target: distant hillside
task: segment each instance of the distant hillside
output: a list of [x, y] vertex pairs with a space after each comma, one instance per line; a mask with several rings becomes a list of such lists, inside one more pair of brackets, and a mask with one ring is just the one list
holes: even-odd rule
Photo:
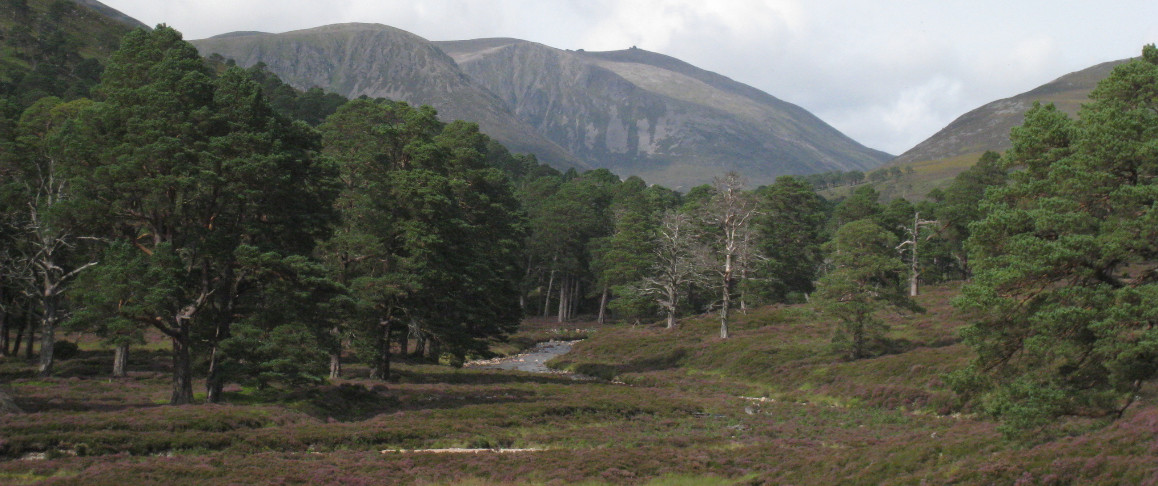
[[131, 28], [144, 28], [149, 29], [151, 27], [123, 13], [96, 0], [74, 0], [75, 2], [107, 17], [117, 21]]
[[563, 168], [571, 167], [588, 168], [582, 162], [516, 118], [497, 96], [471, 82], [450, 57], [426, 40], [402, 30], [375, 24], [340, 24], [279, 34], [249, 33], [233, 33], [191, 42], [206, 56], [217, 53], [247, 67], [260, 63], [266, 64], [269, 70], [297, 89], [306, 89], [316, 86], [352, 98], [361, 96], [380, 97], [434, 106], [444, 120], [462, 119], [477, 122], [482, 130], [514, 151], [535, 153], [541, 160]]
[[25, 107], [41, 97], [50, 95], [71, 98], [88, 95], [89, 89], [98, 82], [104, 60], [119, 47], [123, 34], [142, 24], [94, 0], [79, 0], [75, 3], [40, 0], [27, 0], [26, 2], [6, 3], [0, 18], [0, 97], [8, 98], [19, 107]]
[[378, 96], [435, 106], [443, 117], [478, 121], [483, 130], [515, 151], [531, 152], [555, 166], [606, 167], [621, 175], [640, 175], [650, 182], [686, 189], [732, 169], [742, 172], [755, 184], [769, 183], [780, 175], [842, 170], [869, 170], [892, 157], [862, 146], [804, 110], [755, 89], [667, 56], [636, 49], [598, 53], [562, 50], [517, 39], [488, 39], [431, 43], [409, 33], [381, 25], [347, 24], [279, 34], [232, 34], [193, 42], [205, 56], [216, 52], [247, 67], [263, 61], [272, 72], [299, 88], [318, 86], [349, 96]]
[[[986, 104], [961, 116], [931, 137], [889, 162], [886, 166], [913, 166], [915, 175], [901, 182], [912, 187], [909, 192], [922, 195], [933, 188], [945, 185], [957, 174], [975, 164], [980, 155], [988, 150], [1002, 152], [1010, 147], [1009, 135], [1012, 128], [1023, 123], [1025, 112], [1037, 101], [1054, 104], [1060, 109], [1072, 115], [1076, 114], [1081, 104], [1087, 102], [1089, 94], [1099, 81], [1107, 77], [1112, 70], [1127, 60], [1121, 60], [1098, 64], [1086, 69], [1068, 74], [1025, 93]], [[902, 188], [889, 185], [882, 191], [887, 196], [901, 195]]]
[[438, 43], [470, 77], [501, 97], [521, 119], [584, 160], [610, 168], [617, 173], [641, 175], [645, 180], [678, 187], [705, 181], [730, 169], [747, 175], [754, 184], [770, 183], [777, 175], [874, 168], [887, 159], [889, 155], [863, 147], [803, 109], [725, 77], [695, 67], [677, 59], [638, 49], [609, 52], [566, 51], [516, 39], [484, 39]]

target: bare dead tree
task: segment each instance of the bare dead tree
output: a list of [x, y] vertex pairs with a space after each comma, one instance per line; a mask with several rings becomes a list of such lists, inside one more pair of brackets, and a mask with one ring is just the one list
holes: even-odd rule
[[706, 271], [702, 255], [706, 252], [699, 250], [699, 240], [693, 220], [689, 215], [668, 210], [663, 216], [657, 236], [654, 254], [656, 262], [652, 268], [649, 277], [645, 277], [639, 285], [639, 290], [644, 294], [654, 296], [656, 303], [665, 311], [667, 328], [674, 328], [682, 291], [690, 284], [706, 282]]
[[716, 193], [704, 216], [705, 222], [719, 230], [720, 234], [717, 249], [721, 292], [720, 315], [720, 337], [726, 340], [729, 336], [728, 322], [732, 296], [735, 286], [739, 257], [745, 244], [745, 235], [749, 230], [749, 222], [758, 210], [752, 197], [744, 192], [745, 180], [736, 172], [730, 172], [723, 177], [714, 179]]
[[[939, 221], [933, 220], [921, 220], [919, 212], [915, 212], [912, 226], [901, 226], [908, 238], [896, 247], [897, 251], [903, 255], [907, 251], [910, 255], [909, 296], [914, 297], [919, 294], [919, 284], [920, 270], [918, 248], [919, 241], [922, 241], [921, 234], [921, 229], [925, 227], [939, 224]], [[924, 242], [933, 237], [935, 232], [924, 237]]]
[[52, 220], [50, 213], [67, 198], [66, 182], [56, 179], [55, 160], [51, 157], [44, 157], [38, 167], [38, 177], [32, 182], [37, 186], [29, 188], [34, 197], [29, 202], [24, 237], [28, 251], [27, 260], [30, 264], [36, 280], [37, 298], [40, 302], [41, 319], [41, 342], [38, 372], [40, 376], [49, 376], [53, 365], [53, 350], [56, 328], [62, 317], [62, 295], [66, 289], [66, 284], [82, 271], [97, 264], [96, 260], [69, 267], [70, 252], [74, 250], [77, 238], [68, 228]]

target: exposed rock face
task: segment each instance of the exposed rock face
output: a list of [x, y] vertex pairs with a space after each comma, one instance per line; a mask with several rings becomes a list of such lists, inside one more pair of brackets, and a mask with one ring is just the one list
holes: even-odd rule
[[[888, 165], [902, 165], [947, 159], [973, 154], [980, 154], [988, 150], [1001, 152], [1011, 147], [1009, 137], [1011, 129], [1023, 123], [1025, 112], [1032, 107], [1034, 102], [1053, 103], [1060, 109], [1072, 115], [1076, 114], [1081, 104], [1087, 102], [1090, 93], [1099, 81], [1107, 77], [1114, 67], [1127, 61], [1121, 60], [1101, 64], [1063, 76], [1051, 82], [1016, 96], [988, 103], [961, 116], [928, 139], [891, 161]], [[976, 162], [976, 158], [970, 158], [955, 171], [963, 171]]]
[[431, 43], [409, 33], [383, 25], [345, 24], [279, 34], [233, 34], [193, 42], [205, 56], [216, 52], [247, 67], [260, 62], [299, 89], [319, 86], [347, 96], [383, 97], [434, 106], [443, 118], [477, 121], [485, 132], [517, 152], [530, 152], [558, 167], [605, 167], [622, 176], [640, 175], [647, 181], [685, 189], [733, 169], [748, 177], [753, 184], [771, 183], [778, 175], [874, 168], [892, 157], [858, 144], [804, 110], [755, 89], [666, 56], [636, 49], [598, 53], [561, 50], [517, 39], [489, 39]]
[[443, 120], [462, 119], [477, 122], [482, 130], [514, 151], [535, 153], [542, 160], [558, 167], [588, 167], [576, 158], [517, 119], [496, 96], [472, 83], [449, 57], [428, 41], [405, 31], [377, 24], [342, 24], [280, 34], [236, 33], [191, 42], [205, 55], [217, 53], [246, 67], [262, 63], [286, 82], [302, 90], [317, 86], [353, 98], [362, 96], [386, 98], [434, 106]]
[[638, 49], [609, 52], [566, 51], [516, 39], [483, 39], [470, 41], [436, 42], [471, 78], [499, 96], [524, 121], [589, 164], [607, 167], [617, 173], [642, 175], [646, 181], [686, 188], [732, 169], [742, 173], [756, 184], [770, 183], [778, 175], [874, 168], [889, 156], [861, 146], [806, 111], [760, 91], [670, 57]]

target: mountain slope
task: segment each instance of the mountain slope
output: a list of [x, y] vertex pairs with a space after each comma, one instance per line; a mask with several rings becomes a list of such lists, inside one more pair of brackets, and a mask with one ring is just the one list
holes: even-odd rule
[[515, 151], [530, 152], [559, 167], [605, 167], [623, 176], [636, 174], [651, 182], [687, 188], [730, 170], [738, 170], [757, 184], [769, 183], [778, 175], [874, 168], [892, 157], [861, 146], [802, 109], [747, 86], [665, 56], [636, 49], [601, 53], [566, 51], [515, 39], [488, 39], [432, 43], [403, 31], [382, 25], [344, 24], [279, 34], [235, 33], [193, 42], [205, 56], [216, 52], [247, 67], [263, 61], [269, 70], [300, 89], [318, 86], [349, 96], [378, 96], [435, 106], [444, 118], [478, 121], [483, 130]]
[[121, 23], [130, 28], [150, 28], [150, 27], [136, 19], [129, 16], [96, 0], [73, 0], [77, 3], [86, 7], [111, 19]]
[[679, 187], [705, 182], [727, 170], [737, 170], [757, 184], [770, 183], [776, 176], [836, 170], [871, 169], [890, 156], [861, 146], [806, 111], [753, 88], [670, 57], [638, 49], [608, 52], [567, 51], [517, 39], [481, 39], [466, 41], [436, 42], [471, 78], [502, 98], [521, 119], [582, 159], [620, 173], [641, 175], [648, 181]]
[[946, 184], [958, 173], [974, 165], [981, 154], [988, 150], [1002, 152], [1010, 147], [1009, 135], [1012, 128], [1023, 123], [1025, 112], [1037, 101], [1054, 104], [1064, 112], [1075, 115], [1098, 82], [1107, 77], [1112, 70], [1127, 60], [1121, 60], [1098, 64], [1086, 69], [1068, 74], [1022, 94], [989, 103], [962, 115], [937, 133], [891, 161], [885, 166], [911, 166], [916, 170], [915, 177], [905, 183], [918, 186], [925, 191]]
[[98, 82], [102, 63], [120, 44], [122, 36], [140, 23], [94, 0], [79, 0], [75, 3], [44, 0], [28, 0], [7, 5], [0, 12], [0, 98], [7, 98], [22, 109], [43, 96], [57, 96], [69, 99], [88, 95], [90, 88]]
[[216, 53], [248, 67], [261, 62], [286, 82], [302, 90], [317, 86], [352, 98], [362, 96], [381, 97], [434, 106], [444, 120], [462, 119], [477, 122], [482, 130], [514, 151], [535, 153], [542, 160], [558, 167], [586, 167], [580, 161], [518, 120], [497, 97], [472, 83], [449, 57], [424, 39], [401, 30], [374, 24], [342, 24], [278, 34], [252, 33], [234, 33], [191, 42], [206, 56]]

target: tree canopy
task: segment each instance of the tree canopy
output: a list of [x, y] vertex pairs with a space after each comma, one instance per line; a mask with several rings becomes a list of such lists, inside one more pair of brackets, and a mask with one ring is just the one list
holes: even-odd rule
[[1158, 283], [1155, 263], [1158, 259], [1158, 183], [1158, 148], [1158, 51], [1152, 44], [1143, 49], [1143, 58], [1121, 65], [1091, 93], [1091, 101], [1074, 121], [1051, 105], [1033, 107], [1022, 126], [1012, 131], [1013, 148], [1003, 157], [1003, 167], [1013, 170], [1008, 186], [990, 188], [981, 207], [985, 218], [969, 226], [974, 278], [957, 304], [975, 315], [976, 322], [962, 334], [979, 355], [971, 367], [955, 376], [957, 389], [976, 399], [986, 411], [1005, 418], [1008, 431], [1044, 425], [1059, 415], [1119, 416], [1133, 401], [1141, 385], [1158, 374]]

